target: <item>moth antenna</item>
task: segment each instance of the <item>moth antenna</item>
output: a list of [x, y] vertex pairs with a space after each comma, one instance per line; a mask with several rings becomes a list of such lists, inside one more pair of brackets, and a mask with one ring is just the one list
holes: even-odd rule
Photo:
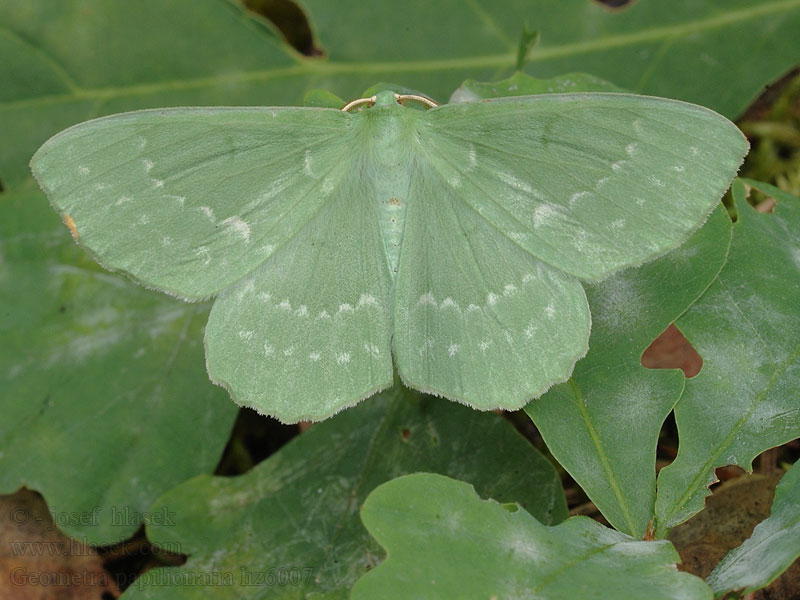
[[428, 108], [433, 108], [439, 106], [439, 104], [431, 99], [424, 96], [412, 94], [394, 94], [399, 104], [405, 105], [409, 101], [413, 101], [422, 104]]
[[371, 106], [375, 104], [376, 98], [375, 94], [368, 98], [363, 98], [357, 99], [347, 103], [341, 110], [343, 112], [347, 112], [354, 108], [364, 105]]

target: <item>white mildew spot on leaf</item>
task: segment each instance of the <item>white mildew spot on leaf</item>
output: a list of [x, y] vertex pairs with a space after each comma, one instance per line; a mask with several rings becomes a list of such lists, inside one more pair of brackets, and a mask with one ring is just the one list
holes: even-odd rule
[[124, 195], [126, 196], [121, 196], [115, 203], [116, 206], [120, 206], [129, 202], [132, 200], [131, 197]]
[[637, 325], [641, 319], [642, 309], [641, 300], [638, 292], [631, 280], [622, 276], [615, 276], [601, 285], [593, 286], [595, 294], [595, 302], [593, 306], [597, 306], [599, 310], [593, 311], [593, 319], [599, 324], [611, 329], [618, 329], [622, 328], [629, 329]]
[[541, 563], [548, 558], [547, 552], [548, 547], [538, 548], [536, 544], [536, 540], [516, 530], [507, 531], [508, 547], [515, 559], [525, 563]]
[[316, 362], [319, 361], [320, 357], [320, 353], [318, 352], [312, 352], [309, 354], [309, 358], [312, 362]]
[[634, 197], [634, 199], [635, 203], [639, 206], [643, 206], [645, 202], [644, 198], [638, 197]]
[[151, 183], [152, 183], [154, 188], [163, 188], [164, 186], [164, 181], [159, 179], [151, 179]]
[[660, 179], [654, 176], [650, 176], [649, 175], [648, 180], [656, 186], [659, 187], [665, 187], [665, 183]]
[[792, 251], [792, 257], [793, 261], [798, 269], [799, 271], [800, 269], [800, 248], [793, 248]]
[[212, 208], [211, 208], [207, 206], [201, 206], [197, 208], [211, 221], [214, 222], [215, 220], [215, 216]]
[[271, 294], [267, 292], [262, 292], [258, 294], [258, 297], [262, 302], [267, 303], [271, 300]]
[[531, 194], [532, 190], [532, 186], [528, 183], [520, 180], [513, 175], [509, 173], [501, 171], [502, 172], [498, 172], [498, 177], [505, 183], [509, 186], [517, 190], [525, 192]]
[[616, 162], [611, 164], [611, 167], [613, 171], [617, 171], [621, 170], [626, 163], [628, 161], [622, 160]]
[[551, 303], [550, 303], [545, 307], [544, 311], [546, 316], [551, 319], [555, 317], [556, 313], [555, 306]]
[[640, 119], [635, 119], [632, 123], [633, 128], [635, 132], [641, 136], [645, 135], [644, 134]]
[[250, 234], [250, 226], [238, 216], [232, 216], [222, 221], [222, 225], [226, 226], [230, 230], [241, 236], [245, 241], [249, 242]]
[[90, 327], [95, 327], [101, 324], [112, 325], [115, 320], [119, 318], [119, 312], [111, 307], [104, 307], [97, 310], [95, 310], [78, 318], [78, 321], [83, 325]]
[[512, 333], [508, 330], [504, 330], [504, 338], [505, 336], [507, 342], [511, 345], [513, 345], [513, 341], [514, 342]]
[[255, 334], [254, 331], [250, 330], [245, 330], [237, 332], [240, 338], [241, 339], [247, 341], [252, 340]]
[[690, 146], [690, 153], [693, 155], [698, 155], [699, 153], [699, 149], [696, 147], [692, 146], [691, 148]]
[[370, 355], [374, 357], [380, 357], [380, 349], [373, 343], [368, 342], [364, 344], [365, 351]]
[[532, 281], [535, 279], [533, 275], [529, 273], [528, 273], [523, 276], [522, 281], [524, 283], [528, 283]]
[[290, 346], [283, 350], [283, 352], [284, 356], [289, 357], [293, 354], [294, 350], [294, 346]]
[[490, 342], [485, 340], [479, 343], [478, 346], [482, 353], [485, 353], [488, 348], [490, 344]]
[[273, 252], [274, 248], [275, 247], [271, 244], [266, 244], [260, 248], [259, 252], [264, 255], [269, 255]]
[[514, 294], [517, 290], [517, 288], [514, 284], [510, 283], [504, 286], [503, 295], [506, 296], [510, 296]]
[[78, 169], [78, 173], [81, 175], [87, 175], [90, 173], [90, 169], [84, 166], [79, 166]]
[[634, 142], [630, 142], [632, 143], [627, 144], [625, 148], [626, 153], [630, 156], [634, 156], [637, 150], [638, 143]]
[[263, 347], [264, 349], [264, 354], [266, 357], [270, 357], [274, 355], [275, 350], [273, 346], [269, 343], [265, 343]]
[[782, 402], [773, 400], [764, 400], [751, 414], [750, 425], [752, 428], [753, 433], [757, 433], [767, 431], [783, 423], [784, 429], [788, 432], [793, 430], [791, 423], [796, 422], [799, 414], [800, 416], [800, 409], [796, 408], [791, 408], [787, 409]]
[[437, 304], [433, 295], [430, 291], [420, 296], [417, 304], [420, 305], [429, 304], [437, 308]]
[[308, 316], [308, 312], [307, 307], [306, 305], [302, 305], [293, 312], [294, 316], [301, 317], [306, 317]]
[[113, 328], [111, 329], [104, 329], [98, 332], [86, 335], [81, 335], [73, 338], [69, 342], [58, 355], [55, 354], [46, 361], [45, 365], [49, 367], [56, 362], [67, 360], [79, 364], [83, 363], [91, 356], [99, 355], [108, 351], [108, 349], [120, 343], [124, 336], [123, 331]]
[[682, 165], [675, 165], [671, 168], [676, 172], [683, 172], [685, 171], [685, 167]]
[[469, 304], [467, 308], [467, 313], [474, 312], [480, 312], [481, 310], [479, 306], [475, 304]]
[[[637, 540], [632, 541], [617, 541], [610, 550], [614, 554], [626, 557], [631, 557], [636, 558], [659, 554], [664, 550], [658, 542], [644, 543]], [[639, 396], [627, 396], [630, 398]]]
[[599, 190], [599, 188], [609, 181], [610, 181], [610, 177], [601, 177], [596, 183], [594, 187], [595, 190]]
[[304, 171], [309, 177], [314, 177], [312, 161], [310, 150], [306, 150], [304, 154]]
[[589, 191], [581, 191], [572, 194], [569, 200], [569, 206], [571, 207], [575, 205], [578, 201], [591, 195]]
[[531, 321], [525, 329], [524, 332], [525, 336], [529, 338], [535, 337], [534, 336], [538, 330], [538, 327], [532, 322]]
[[278, 304], [278, 308], [283, 309], [281, 310], [291, 311], [291, 305], [287, 298], [283, 300]]
[[459, 349], [459, 345], [454, 343], [453, 343], [449, 345], [448, 350], [448, 356], [451, 358], [455, 356]]
[[460, 175], [458, 174], [453, 174], [452, 176], [448, 178], [448, 183], [451, 187], [456, 188], [460, 188], [462, 184]]
[[341, 352], [343, 353], [338, 353], [336, 356], [336, 360], [337, 364], [342, 365], [346, 364], [350, 362], [351, 356], [349, 352]]
[[624, 227], [625, 223], [625, 219], [616, 219], [610, 223], [610, 227], [614, 230], [618, 230]]
[[442, 523], [444, 527], [453, 532], [461, 532], [463, 526], [463, 514], [460, 512], [453, 512], [445, 515]]
[[103, 191], [109, 189], [110, 189], [111, 186], [107, 184], [103, 183], [96, 183], [93, 188], [97, 191]]
[[343, 313], [351, 313], [355, 312], [353, 306], [348, 303], [341, 303], [338, 308], [337, 315]]
[[369, 294], [361, 294], [356, 307], [361, 308], [367, 306], [379, 306], [379, 305], [375, 297]]
[[148, 328], [148, 334], [154, 339], [171, 332], [172, 330], [172, 323], [185, 315], [179, 308], [165, 312], [158, 316], [156, 320], [152, 322], [152, 326]]
[[685, 262], [689, 260], [698, 255], [701, 249], [697, 246], [691, 246], [685, 245], [671, 252], [670, 256], [674, 258]]
[[492, 292], [490, 292], [487, 296], [487, 302], [489, 305], [493, 305], [496, 303], [498, 298], [496, 294]]
[[476, 150], [474, 144], [470, 144], [469, 148], [468, 159], [468, 166], [469, 170], [473, 169], [477, 163]]
[[149, 222], [149, 216], [146, 214], [142, 214], [139, 219], [138, 223], [142, 225], [147, 225]]
[[327, 320], [332, 319], [330, 315], [327, 311], [323, 310], [318, 314], [317, 319]]
[[167, 236], [163, 236], [162, 239], [162, 246], [167, 247], [172, 245], [174, 240], [171, 237]]
[[[558, 207], [549, 203], [545, 203], [537, 206], [533, 212], [533, 222], [535, 228], [552, 222], [559, 213]], [[584, 192], [582, 193], [586, 194], [588, 193]]]
[[143, 159], [143, 164], [145, 169], [146, 170], [144, 171], [149, 173], [152, 169], [154, 165], [153, 161], [148, 159]]

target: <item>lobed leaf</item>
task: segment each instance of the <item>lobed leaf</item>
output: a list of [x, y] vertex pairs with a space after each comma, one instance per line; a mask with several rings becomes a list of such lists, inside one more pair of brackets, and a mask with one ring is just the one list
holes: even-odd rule
[[227, 0], [185, 0], [109, 3], [102, 0], [60, 2], [55, 9], [47, 0], [3, 0], [0, 6], [0, 54], [10, 59], [0, 64], [0, 128], [13, 143], [0, 147], [0, 177], [10, 188], [25, 180], [27, 158], [52, 134], [76, 122], [121, 111], [162, 106], [299, 104], [306, 90], [319, 86], [351, 99], [376, 80], [398, 81], [444, 100], [465, 78], [495, 79], [510, 71], [515, 63], [521, 22], [529, 21], [541, 34], [541, 42], [533, 51], [528, 69], [545, 78], [576, 70], [590, 72], [635, 92], [678, 98], [714, 108], [729, 117], [737, 116], [761, 89], [796, 63], [795, 31], [800, 27], [800, 4], [795, 0], [730, 0], [721, 11], [714, 1], [665, 4], [656, 0], [641, 0], [616, 14], [589, 0], [475, 1], [407, 2], [400, 12], [390, 3], [307, 1], [302, 2], [320, 46], [330, 54], [328, 60], [300, 56], [278, 39], [272, 27]]
[[774, 214], [761, 214], [746, 204], [742, 182], [734, 184], [737, 215], [728, 261], [716, 281], [676, 324], [704, 359], [701, 373], [687, 382], [684, 394], [674, 410], [681, 444], [675, 461], [659, 472], [656, 508], [658, 535], [664, 535], [668, 529], [684, 521], [702, 509], [708, 485], [716, 480], [714, 468], [733, 463], [749, 470], [754, 457], [765, 450], [800, 436], [800, 407], [797, 400], [800, 389], [800, 269], [800, 204], [797, 198], [761, 183], [744, 180], [748, 184], [767, 190], [779, 201]]
[[732, 591], [737, 591], [744, 594], [752, 592], [768, 585], [793, 563], [800, 554], [800, 463], [797, 463], [786, 472], [776, 489], [770, 516], [755, 527], [749, 539], [726, 555], [706, 580], [718, 597]]
[[519, 506], [510, 507], [480, 498], [471, 485], [439, 475], [419, 473], [394, 479], [376, 488], [365, 501], [361, 514], [365, 526], [387, 551], [388, 557], [383, 563], [359, 579], [350, 596], [355, 600], [378, 598], [481, 599], [489, 598], [592, 599], [618, 598], [650, 600], [672, 598], [678, 599], [711, 598], [711, 591], [699, 578], [676, 570], [677, 553], [668, 541], [639, 542], [585, 517], [574, 517], [554, 527], [543, 525]]
[[581, 486], [610, 523], [618, 530], [638, 538], [644, 537], [649, 523], [653, 518], [656, 492], [656, 447], [663, 423], [685, 388], [682, 372], [647, 369], [641, 365], [641, 354], [654, 338], [685, 311], [709, 286], [725, 263], [731, 232], [730, 220], [722, 207], [718, 207], [705, 225], [684, 246], [639, 269], [624, 271], [603, 282], [586, 287], [593, 318], [593, 327], [589, 354], [577, 364], [570, 381], [557, 386], [525, 407], [554, 456]]
[[[368, 3], [357, 0], [301, 0], [297, 3], [305, 9], [318, 46], [329, 55], [329, 66], [343, 75], [348, 67], [357, 67], [374, 79], [397, 80], [402, 76], [407, 85], [428, 91], [436, 98], [444, 98], [466, 77], [491, 81], [508, 72], [517, 62], [518, 43], [526, 22], [542, 36], [530, 54], [527, 70], [543, 79], [575, 71], [590, 73], [637, 93], [676, 98], [708, 106], [733, 119], [761, 92], [765, 82], [776, 79], [797, 64], [796, 32], [800, 27], [800, 4], [795, 0], [728, 0], [722, 5], [713, 1], [676, 2], [666, 3], [655, 0], [639, 0], [616, 12], [593, 0], [473, 0], [408, 1], [400, 11], [391, 3]], [[332, 89], [344, 97], [355, 93], [342, 87], [349, 77], [329, 78]]]
[[505, 421], [496, 415], [479, 413], [442, 400], [418, 395], [398, 385], [369, 402], [312, 427], [245, 475], [234, 478], [200, 476], [174, 489], [154, 503], [150, 512], [174, 514], [174, 526], [148, 526], [148, 538], [160, 547], [189, 554], [188, 562], [180, 568], [154, 570], [142, 576], [126, 594], [135, 599], [218, 597], [239, 599], [316, 597], [345, 598], [358, 576], [381, 561], [384, 554], [359, 523], [358, 510], [369, 492], [380, 483], [399, 475], [426, 469], [469, 480], [483, 493], [506, 499], [516, 498], [544, 523], [557, 523], [567, 517], [565, 498], [553, 466]]
[[142, 524], [139, 517], [158, 495], [191, 476], [214, 470], [237, 413], [222, 391], [209, 384], [203, 370], [201, 336], [209, 305], [190, 305], [143, 290], [120, 276], [106, 273], [76, 247], [41, 193], [30, 183], [27, 189], [0, 194], [0, 381], [3, 391], [0, 402], [0, 492], [11, 493], [23, 485], [43, 493], [62, 531], [93, 544], [110, 544], [130, 536]]

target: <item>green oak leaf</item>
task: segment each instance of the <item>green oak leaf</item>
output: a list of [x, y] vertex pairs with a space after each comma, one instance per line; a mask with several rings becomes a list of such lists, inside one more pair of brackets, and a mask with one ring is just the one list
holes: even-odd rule
[[[344, 97], [356, 92], [346, 87], [353, 76], [347, 68], [360, 68], [364, 78], [400, 80], [441, 100], [467, 77], [485, 80], [497, 79], [510, 71], [517, 62], [518, 44], [526, 22], [541, 35], [528, 57], [527, 72], [546, 78], [574, 71], [588, 72], [637, 93], [677, 98], [712, 108], [731, 118], [739, 115], [765, 86], [796, 66], [798, 58], [797, 33], [800, 28], [800, 0], [742, 0], [675, 2], [636, 0], [623, 10], [610, 11], [597, 0], [436, 0], [410, 0], [403, 3], [401, 11], [391, 2], [380, 3], [357, 0], [297, 0], [306, 12], [318, 46], [330, 56], [327, 65], [330, 74], [328, 87]], [[369, 81], [355, 87], [362, 90]]]
[[308, 89], [323, 87], [344, 98], [351, 98], [376, 81], [396, 81], [443, 101], [466, 77], [487, 80], [506, 76], [515, 64], [521, 24], [527, 21], [541, 33], [541, 40], [532, 53], [528, 70], [545, 78], [572, 71], [590, 72], [639, 93], [672, 97], [708, 106], [733, 119], [763, 88], [797, 63], [796, 31], [800, 28], [799, 0], [727, 0], [723, 11], [714, 0], [675, 4], [652, 0], [639, 0], [625, 10], [613, 14], [591, 0], [502, 0], [405, 2], [401, 11], [391, 2], [308, 0], [302, 2], [326, 59], [301, 56], [276, 38], [273, 28], [229, 0], [140, 0], [136, 3], [99, 0], [24, 0], [0, 0], [0, 56], [9, 58], [0, 62], [0, 128], [7, 143], [0, 145], [0, 178], [9, 189], [27, 178], [26, 160], [48, 137], [67, 126], [94, 117], [141, 108], [169, 106], [300, 104]]
[[146, 0], [136, 3], [99, 0], [52, 2], [48, 0], [33, 0], [20, 3], [13, 0], [0, 0], [0, 56], [10, 58], [0, 63], [0, 127], [4, 138], [15, 142], [0, 144], [0, 175], [9, 188], [25, 179], [29, 157], [44, 140], [66, 126], [100, 115], [157, 106], [298, 102], [307, 88], [305, 81], [279, 76], [279, 71], [296, 69], [300, 59], [276, 34], [266, 21], [249, 16], [242, 7], [228, 0]]
[[383, 91], [358, 112], [321, 108], [191, 108], [142, 111], [98, 119], [67, 129], [44, 144], [31, 161], [36, 178], [81, 243], [104, 265], [146, 285], [191, 300], [217, 296], [205, 334], [209, 377], [229, 390], [235, 401], [288, 422], [325, 418], [392, 384], [393, 360], [404, 382], [417, 389], [445, 396], [480, 409], [516, 409], [566, 378], [587, 349], [590, 316], [580, 280], [596, 280], [674, 249], [702, 224], [729, 184], [748, 147], [737, 127], [710, 110], [676, 101], [619, 94], [558, 94], [495, 99], [416, 110], [402, 106], [393, 92]]
[[577, 364], [570, 381], [557, 386], [525, 407], [555, 458], [581, 486], [610, 523], [618, 530], [638, 538], [644, 537], [649, 522], [653, 519], [656, 490], [656, 447], [663, 422], [678, 400], [684, 388], [684, 375], [680, 371], [646, 369], [641, 364], [641, 354], [654, 339], [698, 298], [712, 282], [724, 265], [731, 236], [731, 222], [721, 205], [712, 214], [711, 218], [686, 244], [654, 262], [637, 269], [626, 270], [601, 283], [586, 287], [593, 318], [593, 327], [589, 354]]
[[714, 468], [732, 463], [749, 470], [754, 457], [771, 447], [780, 445], [800, 436], [800, 313], [800, 199], [766, 184], [742, 180], [779, 200], [774, 214], [762, 214], [750, 207], [744, 199], [744, 187], [738, 180], [733, 187], [738, 217], [727, 263], [715, 282], [676, 324], [703, 358], [703, 368], [697, 376], [687, 380], [685, 392], [674, 410], [681, 444], [675, 461], [659, 472], [656, 508], [657, 534], [662, 535], [702, 509], [709, 484], [716, 480]]
[[[154, 570], [139, 578], [125, 596], [138, 600], [205, 598], [346, 598], [356, 578], [383, 559], [384, 553], [363, 527], [357, 513], [372, 488], [396, 476], [422, 470], [440, 472], [472, 482], [481, 493], [511, 501], [516, 499], [545, 524], [559, 523], [567, 517], [566, 504], [556, 469], [505, 420], [493, 414], [479, 413], [440, 399], [420, 395], [398, 385], [370, 402], [316, 425], [244, 475], [233, 478], [201, 476], [174, 488], [151, 506], [152, 514], [174, 514], [174, 525], [147, 526], [148, 537], [155, 545], [190, 555], [182, 568]], [[214, 585], [214, 578], [230, 577], [230, 583]], [[206, 585], [187, 584], [204, 576]], [[276, 585], [278, 578], [290, 578], [290, 584]], [[258, 574], [264, 574], [264, 583], [256, 585]]]
[[185, 479], [215, 469], [237, 412], [222, 390], [209, 384], [204, 373], [200, 340], [209, 309], [207, 304], [189, 305], [140, 288], [121, 276], [107, 273], [76, 246], [31, 180], [27, 188], [0, 194], [0, 386], [0, 493], [12, 493], [23, 485], [42, 493], [55, 514], [57, 524], [68, 534], [94, 544], [109, 544], [131, 536], [141, 524], [138, 518], [159, 495]]
[[793, 563], [800, 554], [800, 461], [784, 475], [776, 489], [770, 516], [755, 527], [750, 538], [726, 555], [707, 578], [707, 582], [718, 597], [735, 590], [744, 595], [768, 585]]
[[482, 500], [471, 485], [439, 475], [420, 473], [397, 478], [376, 488], [365, 501], [361, 514], [365, 526], [387, 551], [388, 559], [358, 580], [350, 597], [354, 600], [425, 598], [440, 599], [534, 598], [548, 600], [623, 598], [633, 600], [682, 599], [711, 599], [711, 591], [702, 580], [674, 569], [679, 556], [668, 541], [640, 542], [585, 517], [573, 517], [553, 528], [541, 523], [518, 505], [510, 509], [492, 500]]

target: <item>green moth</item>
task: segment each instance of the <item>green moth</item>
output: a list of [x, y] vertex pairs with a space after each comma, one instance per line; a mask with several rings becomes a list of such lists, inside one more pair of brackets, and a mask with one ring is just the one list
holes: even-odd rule
[[97, 119], [68, 128], [45, 143], [31, 160], [35, 176], [78, 241], [109, 269], [124, 272], [139, 283], [191, 301], [215, 297], [204, 340], [210, 379], [227, 389], [235, 401], [288, 422], [322, 419], [393, 384], [393, 363], [405, 384], [483, 409], [516, 409], [569, 377], [575, 362], [586, 353], [591, 320], [581, 281], [597, 281], [620, 269], [645, 262], [679, 245], [702, 224], [731, 182], [749, 146], [736, 126], [712, 111], [678, 101], [621, 94], [561, 94], [492, 99], [418, 110], [392, 92], [382, 92], [344, 108], [184, 108], [140, 111]]

